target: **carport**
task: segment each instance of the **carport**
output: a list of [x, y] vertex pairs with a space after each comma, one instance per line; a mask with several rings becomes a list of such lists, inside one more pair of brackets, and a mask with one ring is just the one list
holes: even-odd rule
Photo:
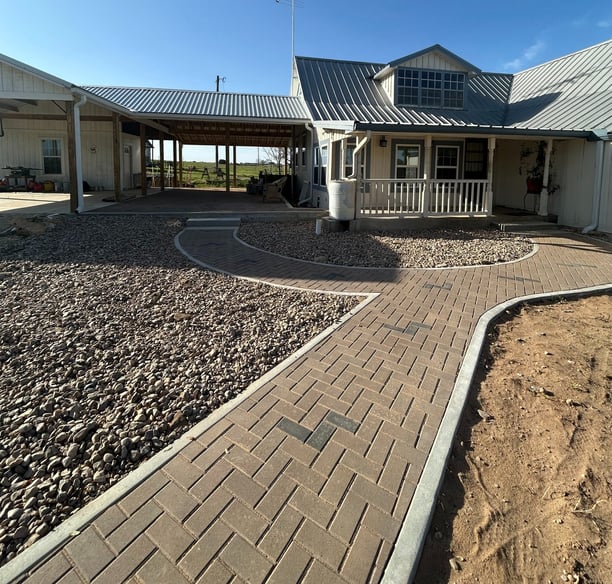
[[[299, 97], [227, 93], [189, 90], [105, 87], [101, 86], [85, 86], [83, 90], [128, 112], [130, 118], [122, 117], [123, 131], [140, 135], [141, 169], [145, 168], [145, 146], [147, 140], [158, 140], [160, 144], [160, 182], [162, 190], [166, 187], [164, 141], [172, 141], [171, 159], [173, 163], [174, 175], [170, 183], [175, 188], [182, 185], [182, 145], [200, 145], [225, 147], [225, 190], [229, 193], [233, 177], [235, 181], [236, 147], [243, 146], [292, 148], [299, 143], [303, 143], [309, 118], [305, 105]], [[291, 175], [295, 170], [295, 157], [291, 155]], [[147, 184], [143, 179], [141, 187], [143, 195], [147, 193]], [[234, 168], [231, 173], [230, 156], [231, 149]]]
[[[143, 195], [147, 192], [146, 169], [146, 145], [148, 140], [159, 140], [162, 173], [165, 158], [173, 161], [173, 175], [170, 182], [161, 180], [162, 189], [167, 185], [174, 187], [181, 185], [182, 151], [182, 145], [205, 145], [225, 148], [225, 191], [231, 187], [230, 150], [242, 146], [294, 148], [298, 143], [304, 147], [310, 115], [300, 97], [226, 93], [209, 91], [76, 85], [4, 55], [0, 55], [0, 167], [16, 167], [20, 170], [35, 169], [49, 182], [54, 180], [69, 186], [71, 211], [84, 211], [84, 169], [94, 167], [101, 177], [99, 190], [113, 190], [116, 200], [121, 200], [124, 189], [138, 184], [133, 178], [137, 173]], [[41, 141], [50, 143], [56, 149], [57, 167], [49, 167], [41, 146]], [[141, 154], [132, 158], [128, 169], [125, 161], [125, 152], [132, 148]], [[163, 150], [164, 140], [172, 142], [172, 152], [168, 157]], [[295, 157], [291, 156], [292, 163], [291, 174], [295, 174]], [[27, 191], [29, 172], [23, 189]]]

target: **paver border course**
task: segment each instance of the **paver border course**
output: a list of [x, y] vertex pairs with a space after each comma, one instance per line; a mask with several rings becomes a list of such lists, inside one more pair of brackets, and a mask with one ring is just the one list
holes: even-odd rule
[[591, 296], [612, 291], [612, 284], [548, 293], [541, 293], [513, 298], [493, 307], [480, 316], [467, 349], [446, 409], [423, 470], [382, 578], [381, 584], [411, 584], [418, 568], [421, 554], [430, 525], [439, 491], [443, 482], [449, 457], [452, 449], [452, 444], [458, 428], [486, 339], [487, 333], [504, 312], [522, 304], [536, 304], [540, 301]]

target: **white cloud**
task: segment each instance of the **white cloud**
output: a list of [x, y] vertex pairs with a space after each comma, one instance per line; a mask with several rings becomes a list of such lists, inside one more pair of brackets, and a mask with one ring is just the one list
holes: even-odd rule
[[601, 28], [607, 28], [612, 27], [612, 19], [607, 19], [609, 20], [601, 20], [597, 22], [597, 26]]
[[508, 71], [516, 71], [526, 67], [530, 63], [545, 49], [546, 45], [543, 41], [539, 40], [524, 50], [520, 57], [517, 58], [504, 64], [504, 69]]

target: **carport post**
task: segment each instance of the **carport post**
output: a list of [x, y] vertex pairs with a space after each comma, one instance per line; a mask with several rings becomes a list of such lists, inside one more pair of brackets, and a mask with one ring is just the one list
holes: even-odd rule
[[160, 148], [160, 185], [161, 191], [165, 191], [165, 173], [164, 150], [164, 135], [160, 132], [159, 136]]
[[141, 177], [141, 195], [146, 197], [147, 191], [147, 178], [146, 155], [146, 129], [145, 125], [141, 123], [140, 126], [140, 155]]
[[225, 149], [226, 169], [226, 192], [230, 192], [230, 163], [229, 159], [230, 153], [230, 149], [228, 140], [226, 139]]
[[235, 189], [237, 186], [237, 148], [235, 144], [233, 146], [233, 185]]

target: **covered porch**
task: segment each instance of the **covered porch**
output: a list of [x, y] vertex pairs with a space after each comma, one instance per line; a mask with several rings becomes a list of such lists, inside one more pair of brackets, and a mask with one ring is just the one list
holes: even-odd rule
[[[355, 218], [395, 217], [399, 218], [492, 217], [495, 205], [500, 205], [510, 191], [517, 202], [516, 208], [543, 217], [549, 216], [550, 194], [559, 188], [558, 184], [551, 188], [551, 157], [555, 146], [552, 138], [477, 134], [397, 134], [366, 132], [357, 137], [330, 136], [330, 167], [332, 180], [349, 181], [354, 184], [355, 202]], [[518, 154], [526, 149], [526, 143], [538, 158], [540, 177], [537, 192], [529, 189], [528, 172], [519, 166], [526, 163]]]

